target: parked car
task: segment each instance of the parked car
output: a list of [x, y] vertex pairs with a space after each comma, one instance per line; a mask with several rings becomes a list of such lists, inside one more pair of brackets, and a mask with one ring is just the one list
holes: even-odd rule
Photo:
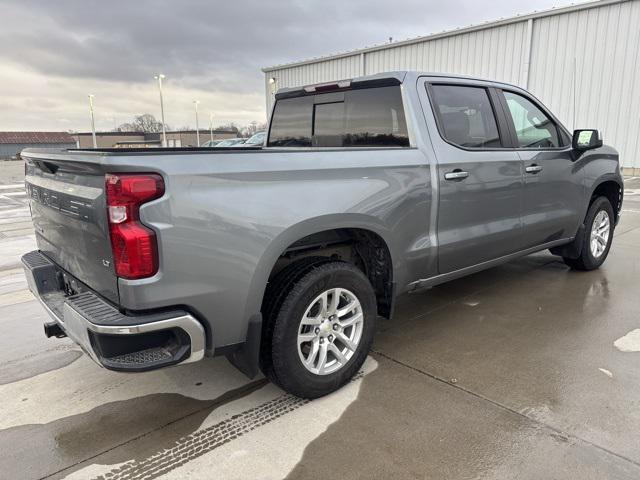
[[266, 138], [266, 134], [265, 130], [260, 132], [256, 132], [254, 135], [247, 139], [244, 143], [240, 144], [233, 145], [233, 147], [250, 147], [248, 146], [254, 147], [263, 146]]
[[200, 146], [210, 148], [214, 147], [224, 140], [209, 140], [207, 141]]
[[268, 378], [295, 395], [312, 398], [337, 390], [359, 370], [371, 347], [377, 316], [391, 318], [398, 295], [458, 278], [548, 248], [574, 270], [595, 270], [606, 260], [621, 212], [623, 188], [617, 151], [603, 144], [598, 130], [568, 131], [542, 103], [526, 91], [510, 84], [464, 77], [402, 72], [278, 91], [264, 149], [203, 151], [24, 150], [26, 181], [38, 248], [22, 258], [30, 287], [53, 319], [44, 326], [47, 336], [69, 336], [98, 363], [108, 369], [135, 372], [200, 360], [204, 356], [223, 355], [250, 377], [261, 369]]
[[245, 139], [241, 138], [229, 138], [231, 139], [227, 139], [223, 140], [214, 147], [218, 148], [223, 147], [230, 147], [245, 143]]

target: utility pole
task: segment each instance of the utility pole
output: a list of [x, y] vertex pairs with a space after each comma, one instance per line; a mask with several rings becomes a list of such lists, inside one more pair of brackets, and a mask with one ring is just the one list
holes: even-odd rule
[[162, 144], [163, 147], [167, 147], [166, 130], [165, 126], [164, 109], [163, 104], [162, 81], [165, 77], [165, 75], [161, 73], [153, 77], [158, 81], [158, 85], [160, 98], [161, 117], [162, 127], [162, 133], [163, 137]]
[[200, 147], [200, 136], [199, 131], [198, 112], [198, 104], [201, 103], [197, 100], [194, 100], [193, 102], [195, 106], [195, 110], [196, 128], [196, 132], [197, 146]]
[[210, 137], [211, 142], [213, 142], [213, 113], [211, 112], [209, 117], [209, 121]]
[[88, 96], [89, 100], [89, 105], [91, 120], [92, 136], [93, 144], [93, 148], [96, 149], [97, 147], [97, 142], [95, 128], [94, 114], [93, 101], [94, 96], [93, 94], [89, 94]]

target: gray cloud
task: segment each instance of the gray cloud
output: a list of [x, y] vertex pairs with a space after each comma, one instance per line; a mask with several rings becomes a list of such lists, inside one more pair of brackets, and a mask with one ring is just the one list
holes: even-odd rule
[[[554, 0], [536, 0], [535, 4], [522, 0], [497, 0], [488, 4], [467, 0], [443, 2], [416, 0], [393, 2], [378, 0], [341, 0], [307, 1], [301, 0], [228, 2], [199, 0], [184, 1], [152, 0], [123, 1], [21, 0], [3, 0], [3, 27], [0, 31], [0, 72], [13, 79], [8, 69], [23, 69], [31, 73], [34, 83], [39, 75], [60, 80], [55, 101], [60, 109], [70, 110], [68, 103], [82, 103], [88, 88], [101, 88], [110, 93], [121, 90], [121, 96], [126, 96], [132, 86], [149, 84], [155, 72], [162, 71], [184, 95], [218, 95], [210, 101], [217, 106], [221, 95], [237, 99], [237, 109], [260, 115], [264, 105], [262, 67], [385, 42], [390, 35], [397, 40], [529, 11], [533, 8], [549, 8]], [[21, 93], [27, 104], [30, 97], [46, 98], [42, 92], [30, 92], [27, 84]], [[20, 124], [5, 117], [0, 123], [0, 129]], [[56, 111], [57, 116], [73, 124], [75, 116]], [[13, 101], [0, 97], [0, 107], [9, 106]], [[48, 104], [46, 110], [50, 116], [56, 105]], [[48, 116], [47, 125], [54, 123], [54, 118]], [[235, 120], [243, 121], [249, 113]]]

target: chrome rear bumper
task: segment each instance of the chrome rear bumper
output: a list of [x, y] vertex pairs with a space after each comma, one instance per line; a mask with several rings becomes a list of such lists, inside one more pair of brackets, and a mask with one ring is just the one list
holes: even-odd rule
[[205, 332], [201, 323], [188, 312], [178, 310], [131, 315], [124, 314], [90, 290], [68, 296], [63, 289], [59, 268], [38, 250], [23, 255], [22, 260], [29, 288], [63, 332], [82, 348], [92, 359], [105, 368], [120, 371], [146, 371], [177, 364], [194, 362], [203, 358], [205, 351]]

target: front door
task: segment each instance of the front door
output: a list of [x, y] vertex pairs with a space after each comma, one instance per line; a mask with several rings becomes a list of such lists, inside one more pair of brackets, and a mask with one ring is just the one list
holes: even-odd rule
[[440, 135], [432, 133], [431, 137], [437, 152], [439, 182], [438, 233], [438, 256], [439, 272], [443, 274], [479, 264], [516, 252], [521, 242], [521, 214], [523, 179], [522, 162], [516, 150], [504, 147], [509, 136], [503, 117], [496, 115], [496, 107], [501, 108], [495, 91], [487, 84], [459, 81], [451, 83], [428, 83], [429, 95]]
[[582, 219], [583, 213], [580, 208], [584, 203], [585, 192], [582, 179], [583, 173], [572, 153], [570, 140], [557, 121], [532, 99], [522, 92], [503, 90], [500, 94], [504, 103], [516, 147], [520, 156], [524, 163], [524, 182], [522, 219], [523, 229], [521, 249], [525, 249], [574, 236]]

